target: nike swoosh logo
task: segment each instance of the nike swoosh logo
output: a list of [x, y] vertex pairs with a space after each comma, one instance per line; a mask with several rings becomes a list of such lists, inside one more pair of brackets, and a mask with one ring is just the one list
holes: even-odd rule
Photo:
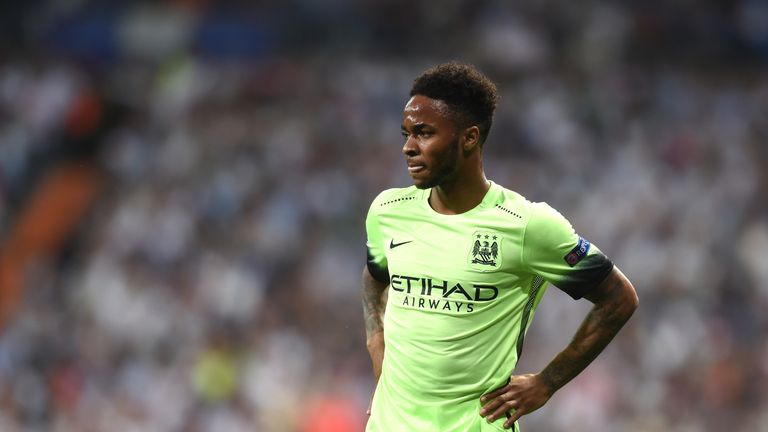
[[412, 242], [412, 240], [399, 243], [394, 243], [394, 239], [391, 239], [390, 245], [390, 249], [393, 249], [399, 246]]

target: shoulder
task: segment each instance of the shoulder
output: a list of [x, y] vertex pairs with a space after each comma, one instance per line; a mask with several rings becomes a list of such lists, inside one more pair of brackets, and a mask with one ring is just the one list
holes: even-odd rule
[[540, 203], [531, 202], [524, 196], [516, 192], [498, 185], [498, 197], [494, 201], [494, 206], [496, 210], [502, 212], [523, 224], [527, 224], [531, 218], [537, 212], [537, 207]]
[[414, 186], [409, 186], [411, 187], [386, 189], [377, 195], [372, 202], [370, 208], [369, 213], [381, 213], [400, 208], [404, 205], [412, 204], [416, 202], [422, 191]]
[[557, 210], [545, 202], [530, 202], [529, 225], [541, 226], [544, 227], [549, 226], [553, 224], [558, 225], [566, 224], [570, 227], [570, 222]]
[[514, 191], [501, 187], [500, 188], [499, 198], [495, 201], [495, 208], [515, 218], [526, 227], [526, 231], [530, 234], [546, 233], [549, 230], [556, 228], [563, 227], [570, 228], [570, 224], [562, 214], [545, 202], [537, 202], [531, 201], [522, 195]]
[[561, 244], [572, 243], [577, 236], [571, 224], [562, 214], [545, 202], [534, 202], [530, 204], [530, 212], [525, 231], [525, 245], [529, 248], [543, 247], [548, 248]]

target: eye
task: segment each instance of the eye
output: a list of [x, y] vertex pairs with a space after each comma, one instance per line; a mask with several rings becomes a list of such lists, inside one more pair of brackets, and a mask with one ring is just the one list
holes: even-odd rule
[[409, 133], [405, 131], [401, 131], [401, 134], [404, 138], [408, 138], [410, 134]]

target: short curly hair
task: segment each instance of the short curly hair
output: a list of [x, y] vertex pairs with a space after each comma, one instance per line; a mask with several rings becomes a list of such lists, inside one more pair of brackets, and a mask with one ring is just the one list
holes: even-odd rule
[[499, 99], [496, 85], [487, 77], [471, 65], [454, 62], [450, 62], [435, 66], [423, 72], [420, 76], [416, 78], [410, 91], [410, 96], [421, 95], [434, 99], [443, 101], [448, 107], [449, 113], [460, 126], [465, 127], [477, 125], [480, 131], [480, 145], [484, 143], [492, 124], [493, 114]]

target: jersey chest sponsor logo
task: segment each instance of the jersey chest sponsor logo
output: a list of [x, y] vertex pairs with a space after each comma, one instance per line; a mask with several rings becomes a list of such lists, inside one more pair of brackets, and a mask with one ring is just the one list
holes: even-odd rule
[[468, 256], [468, 265], [475, 270], [486, 271], [494, 271], [500, 269], [503, 257], [501, 248], [503, 237], [500, 233], [487, 231], [475, 231], [472, 236], [470, 250]]
[[390, 278], [390, 286], [392, 290], [403, 294], [401, 304], [413, 308], [437, 310], [446, 312], [471, 313], [475, 311], [476, 305], [493, 301], [499, 296], [499, 290], [496, 286], [485, 284], [476, 284], [468, 282], [456, 282], [420, 277], [393, 274]]
[[476, 284], [465, 282], [454, 282], [429, 278], [394, 274], [390, 278], [390, 285], [393, 290], [409, 294], [418, 292], [421, 296], [439, 296], [445, 298], [453, 297], [465, 301], [476, 301], [485, 302], [495, 300], [499, 292], [496, 286], [485, 284]]

